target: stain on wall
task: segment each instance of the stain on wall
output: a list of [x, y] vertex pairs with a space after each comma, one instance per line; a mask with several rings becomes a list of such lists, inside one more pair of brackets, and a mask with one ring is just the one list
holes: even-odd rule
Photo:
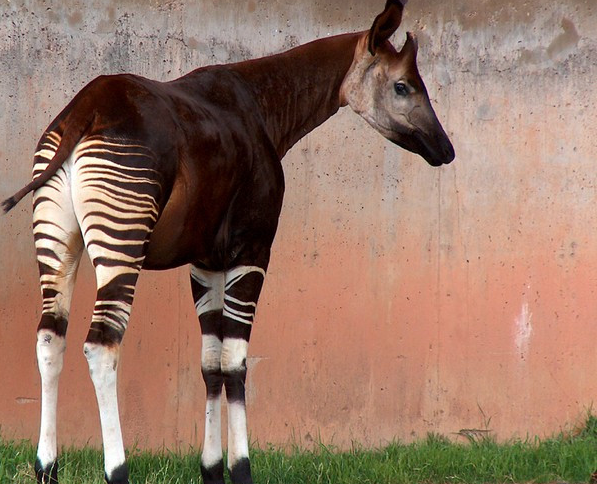
[[[317, 439], [347, 447], [353, 440], [372, 446], [398, 438], [408, 440], [431, 431], [452, 435], [462, 429], [489, 425], [499, 438], [549, 434], [580, 419], [597, 394], [593, 363], [597, 313], [596, 175], [597, 24], [593, 2], [578, 0], [550, 4], [537, 0], [451, 1], [411, 0], [395, 43], [400, 46], [406, 30], [416, 31], [420, 41], [419, 64], [439, 116], [455, 144], [457, 160], [440, 170], [388, 143], [347, 108], [298, 143], [284, 159], [287, 195], [250, 346], [248, 405], [250, 437], [259, 444], [295, 442], [306, 445]], [[98, 74], [130, 72], [161, 80], [169, 80], [202, 65], [237, 61], [280, 51], [315, 38], [368, 28], [384, 2], [333, 1], [157, 2], [95, 0], [64, 5], [45, 0], [0, 3], [0, 198], [11, 195], [29, 179], [33, 147], [46, 126], [76, 92]], [[142, 275], [123, 351], [119, 380], [125, 442], [143, 447], [201, 445], [204, 393], [200, 372], [200, 336], [191, 301], [187, 269]], [[39, 387], [34, 346], [40, 303], [30, 224], [31, 206], [26, 200], [0, 222], [0, 428], [10, 437], [36, 437], [39, 421]], [[94, 276], [86, 260], [78, 278], [60, 394], [59, 439], [64, 444], [100, 443], [95, 399], [82, 350], [94, 297]]]

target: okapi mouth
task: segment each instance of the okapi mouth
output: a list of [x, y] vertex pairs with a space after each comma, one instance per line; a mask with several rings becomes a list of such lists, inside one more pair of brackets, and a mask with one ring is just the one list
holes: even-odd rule
[[417, 129], [410, 131], [409, 136], [399, 136], [388, 138], [393, 142], [404, 149], [419, 155], [425, 159], [430, 166], [437, 167], [451, 163], [455, 157], [455, 151], [449, 139], [445, 134], [432, 137]]
[[380, 124], [365, 117], [366, 120], [386, 138], [395, 144], [406, 150], [416, 154], [425, 159], [430, 166], [437, 167], [451, 163], [455, 157], [455, 152], [452, 144], [438, 120], [433, 128], [428, 134], [409, 120], [410, 127], [401, 126], [397, 123], [393, 122], [386, 125]]

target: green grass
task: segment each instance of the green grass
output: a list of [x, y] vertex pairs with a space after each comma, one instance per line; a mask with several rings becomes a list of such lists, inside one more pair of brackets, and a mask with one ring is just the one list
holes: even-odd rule
[[[367, 449], [356, 447], [346, 452], [340, 452], [323, 445], [309, 451], [296, 448], [286, 452], [271, 447], [267, 450], [252, 449], [251, 454], [254, 481], [259, 484], [330, 484], [475, 483], [508, 483], [588, 482], [591, 473], [597, 469], [597, 417], [588, 416], [583, 427], [575, 431], [548, 439], [515, 440], [505, 443], [498, 443], [488, 436], [469, 436], [468, 442], [456, 443], [442, 436], [430, 435], [424, 440], [406, 445], [395, 443], [381, 449]], [[201, 482], [199, 475], [200, 453], [181, 454], [164, 451], [155, 453], [133, 450], [128, 454], [132, 481], [136, 484], [197, 484]], [[102, 457], [99, 451], [92, 449], [62, 449], [59, 477], [66, 484], [103, 484]], [[32, 463], [35, 458], [35, 448], [31, 443], [0, 440], [0, 484], [34, 482]]]

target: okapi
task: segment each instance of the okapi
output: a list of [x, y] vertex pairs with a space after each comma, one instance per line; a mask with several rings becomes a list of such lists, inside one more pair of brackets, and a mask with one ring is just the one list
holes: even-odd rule
[[130, 315], [136, 282], [141, 269], [162, 270], [190, 264], [190, 283], [202, 334], [201, 366], [207, 397], [201, 472], [205, 484], [224, 484], [224, 470], [220, 419], [222, 386], [226, 391], [228, 410], [228, 442], [227, 467], [233, 484], [252, 483], [249, 459], [245, 405], [246, 357], [257, 301], [264, 280], [282, 204], [284, 181], [281, 159], [296, 142], [347, 104], [390, 141], [423, 157], [430, 165], [439, 166], [453, 161], [455, 151], [434, 112], [417, 66], [417, 40], [411, 32], [399, 53], [388, 40], [400, 25], [405, 0], [387, 0], [384, 11], [376, 17], [370, 30], [317, 40], [280, 54], [233, 64], [203, 67], [173, 81], [164, 83], [129, 74], [98, 77], [83, 88], [49, 126], [39, 141], [34, 158], [33, 181], [2, 204], [6, 212], [33, 190], [33, 229], [43, 301], [36, 348], [42, 388], [41, 427], [35, 469], [38, 482], [57, 483], [56, 415], [59, 376], [62, 368], [69, 312], [78, 264], [85, 246], [92, 262], [97, 280], [97, 298], [84, 348], [99, 407], [104, 452], [105, 480], [112, 484], [129, 482], [117, 403], [117, 370], [120, 346]]

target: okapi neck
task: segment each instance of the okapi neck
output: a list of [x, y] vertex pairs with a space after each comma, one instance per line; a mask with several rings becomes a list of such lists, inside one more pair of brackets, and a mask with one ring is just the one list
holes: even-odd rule
[[251, 86], [260, 105], [270, 138], [280, 158], [299, 140], [338, 111], [340, 104], [340, 87], [353, 61], [356, 45], [363, 33], [354, 33], [335, 36], [314, 41], [276, 55], [234, 64], [231, 68], [240, 74]]

